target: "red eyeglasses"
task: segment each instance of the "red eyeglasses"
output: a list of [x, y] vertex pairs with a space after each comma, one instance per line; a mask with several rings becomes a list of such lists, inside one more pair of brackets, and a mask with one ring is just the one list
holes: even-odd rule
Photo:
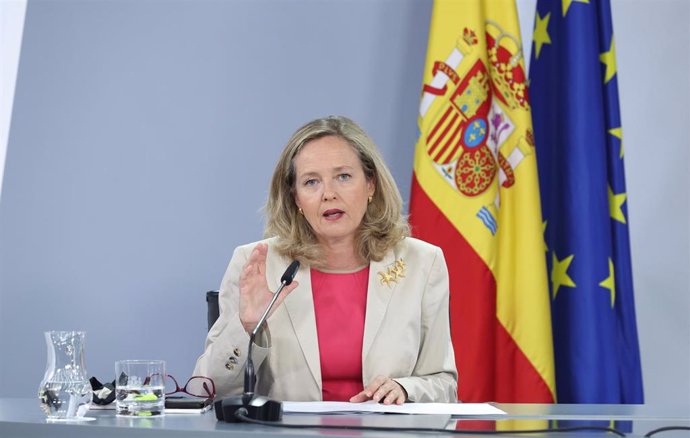
[[171, 375], [167, 375], [166, 382], [166, 389], [165, 396], [181, 392], [195, 397], [214, 398], [216, 394], [215, 384], [211, 378], [203, 376], [193, 376], [185, 383], [184, 387], [180, 387], [176, 379]]
[[[194, 397], [215, 398], [216, 393], [215, 384], [211, 378], [203, 376], [193, 376], [189, 378], [185, 385], [181, 387], [175, 378], [171, 374], [166, 374], [165, 383], [165, 395], [167, 396], [178, 393], [184, 393]], [[153, 376], [150, 376], [145, 379], [144, 385], [148, 384], [153, 380]]]

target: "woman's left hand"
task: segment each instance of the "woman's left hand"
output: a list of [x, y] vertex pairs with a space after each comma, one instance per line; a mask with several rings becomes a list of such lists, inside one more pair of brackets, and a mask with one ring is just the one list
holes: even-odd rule
[[371, 383], [362, 391], [350, 399], [350, 402], [357, 403], [372, 400], [388, 405], [393, 404], [403, 404], [407, 398], [407, 394], [404, 388], [397, 382], [390, 378], [379, 375], [371, 381]]

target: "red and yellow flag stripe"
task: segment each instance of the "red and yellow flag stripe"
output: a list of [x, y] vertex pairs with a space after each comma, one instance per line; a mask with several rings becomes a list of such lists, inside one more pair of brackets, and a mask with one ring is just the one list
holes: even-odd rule
[[416, 147], [410, 209], [410, 219], [416, 236], [442, 247], [449, 266], [451, 295], [451, 328], [459, 375], [459, 398], [465, 401], [554, 402], [555, 396], [552, 337], [538, 183], [529, 103], [516, 9], [513, 0], [436, 0], [434, 4], [418, 123], [420, 134]]

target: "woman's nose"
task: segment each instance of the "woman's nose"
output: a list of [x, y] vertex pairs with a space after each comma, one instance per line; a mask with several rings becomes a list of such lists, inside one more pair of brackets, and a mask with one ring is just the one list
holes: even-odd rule
[[324, 186], [323, 199], [325, 201], [332, 200], [336, 198], [336, 196], [335, 192], [332, 187], [332, 184], [328, 183], [327, 182]]

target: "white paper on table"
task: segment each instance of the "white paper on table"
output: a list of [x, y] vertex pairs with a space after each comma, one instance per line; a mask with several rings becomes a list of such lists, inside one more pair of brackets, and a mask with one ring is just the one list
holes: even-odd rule
[[411, 414], [442, 414], [456, 416], [482, 416], [505, 415], [507, 413], [487, 403], [406, 403], [402, 405], [386, 405], [370, 401], [362, 403], [338, 402], [297, 402], [283, 401], [283, 413], [388, 413]]
[[165, 408], [164, 411], [165, 414], [202, 414], [206, 412], [210, 411], [213, 406], [214, 405], [210, 404], [202, 408]]

